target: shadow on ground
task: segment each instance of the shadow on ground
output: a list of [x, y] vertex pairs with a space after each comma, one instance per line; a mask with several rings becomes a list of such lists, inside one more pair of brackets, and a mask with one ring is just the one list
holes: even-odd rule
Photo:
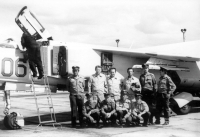
[[[58, 113], [54, 114], [56, 115], [56, 120], [58, 123], [61, 122], [67, 122], [71, 121], [71, 113], [69, 112], [64, 112], [62, 113]], [[31, 125], [35, 124], [39, 124], [38, 116], [33, 116], [35, 117], [27, 117], [23, 120], [25, 120], [25, 125], [30, 125], [31, 123]], [[50, 121], [51, 119], [51, 115], [49, 114], [47, 115], [42, 115], [41, 117], [41, 121]]]
[[[61, 124], [67, 127], [69, 127], [71, 122], [70, 123], [71, 119], [71, 112], [63, 112], [61, 113], [56, 113], [55, 116], [56, 114], [56, 119], [57, 123], [63, 123]], [[37, 126], [39, 123], [38, 116], [35, 116], [31, 117], [26, 117], [24, 118], [25, 124], [25, 126], [34, 125], [32, 126]], [[200, 111], [200, 101], [198, 101], [194, 102], [196, 101], [192, 102], [192, 106], [193, 106], [190, 113], [199, 113]], [[49, 115], [42, 115], [41, 117], [41, 121], [50, 121], [51, 119], [51, 115], [47, 114]], [[3, 123], [3, 118], [0, 122], [0, 130], [7, 130]], [[48, 126], [53, 126], [51, 125], [45, 125]]]
[[[62, 126], [64, 122], [65, 127], [66, 126], [70, 126], [71, 117], [71, 113], [69, 112], [64, 112], [62, 113], [56, 113], [55, 116], [56, 114], [56, 119], [57, 123], [58, 123], [62, 122]], [[25, 122], [25, 126], [32, 125], [37, 125], [35, 126], [39, 125], [39, 121], [38, 116], [34, 116], [32, 117], [25, 117], [24, 120]], [[41, 117], [41, 121], [50, 121], [51, 119], [51, 115], [49, 114], [47, 115], [42, 115]], [[7, 130], [3, 123], [3, 119], [1, 122], [0, 120], [0, 130]], [[51, 124], [47, 124], [46, 126], [52, 126]]]
[[8, 129], [4, 126], [3, 121], [4, 120], [0, 121], [0, 130], [6, 130]]

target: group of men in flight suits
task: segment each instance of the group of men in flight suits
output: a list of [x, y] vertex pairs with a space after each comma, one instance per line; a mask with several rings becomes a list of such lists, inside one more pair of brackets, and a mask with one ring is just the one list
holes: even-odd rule
[[[99, 123], [101, 118], [104, 126], [108, 126], [110, 124], [114, 126], [118, 125], [122, 128], [124, 123], [128, 126], [135, 126], [140, 124], [140, 121], [144, 121], [142, 125], [146, 127], [149, 124], [160, 124], [160, 116], [163, 109], [164, 113], [165, 122], [163, 125], [169, 125], [169, 100], [171, 95], [174, 91], [177, 88], [171, 79], [167, 74], [167, 70], [163, 68], [160, 69], [160, 74], [161, 76], [157, 84], [154, 74], [149, 73], [149, 64], [142, 64], [143, 72], [139, 79], [133, 76], [134, 72], [133, 68], [127, 68], [128, 77], [123, 80], [123, 81], [115, 75], [116, 73], [116, 68], [110, 68], [110, 75], [106, 77], [105, 75], [101, 73], [102, 69], [101, 66], [96, 66], [95, 69], [96, 73], [91, 76], [88, 82], [88, 91], [86, 95], [84, 91], [85, 87], [85, 79], [79, 75], [80, 67], [76, 66], [72, 66], [73, 75], [68, 78], [67, 83], [67, 87], [70, 94], [71, 115], [72, 127], [76, 127], [77, 113], [79, 117], [80, 126], [83, 127], [85, 122], [89, 126], [96, 124], [97, 127], [101, 127]], [[40, 54], [39, 46], [34, 38], [25, 33], [23, 33], [21, 42], [23, 47], [27, 49], [30, 67], [33, 73], [33, 77], [37, 76], [36, 65], [38, 70], [39, 74], [38, 80], [42, 78], [44, 74]], [[153, 117], [154, 115], [157, 121], [153, 122]], [[84, 100], [86, 96], [87, 101]]]
[[[76, 127], [77, 114], [79, 115], [79, 119], [80, 127], [91, 126], [95, 125], [99, 128], [103, 126], [99, 124], [102, 119], [104, 127], [111, 125], [112, 126], [118, 126], [123, 127], [124, 125], [129, 126], [138, 126], [138, 125], [146, 127], [151, 124], [160, 124], [160, 116], [163, 110], [164, 112], [165, 123], [163, 125], [169, 125], [169, 98], [176, 88], [175, 84], [167, 74], [167, 70], [163, 68], [160, 69], [160, 74], [161, 76], [157, 84], [154, 74], [149, 73], [149, 64], [142, 64], [143, 72], [139, 79], [133, 76], [134, 72], [133, 68], [127, 68], [128, 77], [123, 80], [123, 81], [115, 75], [117, 70], [114, 68], [109, 68], [110, 75], [107, 77], [101, 73], [102, 69], [101, 66], [96, 66], [95, 69], [96, 73], [91, 76], [88, 82], [88, 92], [86, 95], [84, 91], [85, 86], [85, 82], [84, 78], [79, 75], [80, 67], [76, 66], [72, 66], [73, 75], [68, 78], [67, 83], [67, 88], [70, 93], [69, 98], [70, 98], [72, 127]], [[154, 115], [157, 121], [153, 122], [153, 117]], [[86, 102], [84, 100], [86, 96]]]

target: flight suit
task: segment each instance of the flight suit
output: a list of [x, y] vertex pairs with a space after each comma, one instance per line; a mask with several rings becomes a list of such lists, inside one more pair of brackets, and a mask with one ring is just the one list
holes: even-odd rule
[[110, 93], [114, 95], [114, 100], [116, 101], [120, 100], [121, 92], [121, 79], [117, 78], [119, 77], [115, 77], [111, 78], [113, 77], [108, 77], [107, 80], [108, 89], [108, 93]]
[[84, 114], [84, 121], [85, 119], [89, 126], [90, 125], [93, 123], [95, 123], [94, 120], [96, 121], [97, 125], [98, 126], [99, 126], [100, 116], [100, 111], [99, 107], [100, 109], [100, 104], [99, 104], [97, 95], [89, 95], [92, 99], [91, 101], [89, 100], [85, 102], [83, 116]]
[[[101, 114], [102, 120], [105, 126], [107, 124], [107, 120], [108, 121], [110, 120], [112, 124], [115, 124], [116, 122], [117, 116], [116, 109], [116, 105], [114, 100], [110, 99], [108, 102], [105, 100], [104, 99], [101, 103]], [[109, 118], [106, 117], [106, 115], [107, 113], [111, 113], [111, 117]]]
[[33, 74], [33, 77], [36, 77], [37, 76], [37, 72], [36, 67], [36, 65], [38, 70], [39, 76], [40, 77], [42, 77], [44, 72], [43, 73], [43, 68], [41, 59], [40, 48], [39, 44], [37, 43], [35, 39], [28, 35], [24, 33], [23, 34], [21, 38], [21, 41], [22, 47], [27, 49], [28, 56], [30, 68]]
[[107, 83], [106, 76], [104, 74], [100, 73], [99, 75], [95, 74], [93, 74], [90, 78], [88, 82], [88, 87], [89, 93], [93, 92], [92, 93], [97, 95], [99, 99], [99, 103], [100, 102], [104, 100], [104, 93], [107, 93]]
[[157, 117], [156, 102], [156, 96], [157, 88], [157, 84], [154, 74], [147, 72], [146, 74], [142, 74], [140, 77], [140, 82], [142, 89], [141, 93], [143, 97], [142, 96], [142, 100], [143, 100], [148, 104], [151, 114], [149, 121], [152, 125], [153, 123], [153, 116], [155, 116], [157, 121]]
[[79, 119], [80, 124], [82, 127], [83, 121], [84, 104], [85, 93], [84, 95], [85, 82], [84, 78], [80, 76], [75, 77], [73, 76], [72, 76], [68, 78], [67, 83], [67, 88], [70, 93], [69, 97], [70, 99], [71, 113], [72, 127], [75, 127], [76, 125], [77, 109], [78, 107]]
[[120, 125], [122, 125], [123, 121], [124, 123], [130, 115], [129, 111], [130, 107], [130, 105], [131, 101], [128, 99], [127, 98], [124, 102], [124, 100], [120, 100], [116, 102], [116, 110]]
[[154, 99], [155, 99], [154, 95], [157, 91], [157, 85], [156, 80], [154, 74], [148, 72], [147, 74], [142, 74], [140, 77], [140, 82], [142, 89], [141, 93], [143, 97], [142, 99], [149, 105], [152, 105]]
[[140, 116], [142, 117], [144, 121], [143, 125], [144, 125], [146, 126], [149, 119], [151, 113], [149, 112], [149, 108], [146, 102], [141, 100], [141, 102], [137, 103], [139, 102], [133, 102], [131, 103], [130, 112], [131, 114], [129, 118], [128, 119], [129, 123], [132, 122], [136, 122], [138, 124], [140, 123], [140, 119], [137, 117], [139, 114], [143, 114]]
[[129, 100], [134, 102], [135, 100], [135, 95], [136, 93], [140, 93], [141, 91], [141, 86], [139, 81], [138, 78], [137, 78], [133, 76], [129, 77], [127, 77], [124, 81], [124, 86], [123, 90], [127, 91], [127, 94], [129, 98]]
[[158, 84], [157, 102], [157, 109], [159, 113], [158, 114], [158, 121], [155, 122], [161, 123], [160, 122], [160, 116], [162, 112], [162, 108], [164, 110], [164, 114], [165, 122], [168, 122], [169, 124], [169, 103], [170, 95], [175, 91], [176, 87], [176, 86], [171, 79], [166, 73], [165, 75], [160, 77]]

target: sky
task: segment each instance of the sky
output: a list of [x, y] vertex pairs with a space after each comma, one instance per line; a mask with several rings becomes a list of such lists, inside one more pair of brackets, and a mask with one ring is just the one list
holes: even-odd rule
[[119, 39], [119, 47], [132, 48], [132, 49], [146, 47], [183, 42], [183, 36], [181, 29], [185, 29], [187, 30], [185, 34], [186, 38], [186, 42], [191, 41], [200, 40], [200, 0], [5, 0], [0, 0], [0, 42], [8, 38], [14, 38], [15, 41], [20, 43], [22, 32], [15, 22], [14, 20], [21, 8], [27, 6], [36, 16], [42, 24], [49, 32], [55, 41], [73, 42], [98, 45], [113, 46], [117, 46], [115, 39]]

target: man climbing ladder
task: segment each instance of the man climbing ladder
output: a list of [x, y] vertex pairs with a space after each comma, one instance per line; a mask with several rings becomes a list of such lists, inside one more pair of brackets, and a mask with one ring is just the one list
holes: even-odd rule
[[[37, 126], [41, 126], [47, 124], [51, 124], [49, 123], [53, 124], [54, 127], [55, 124], [59, 124], [56, 121], [56, 117], [55, 115], [53, 103], [51, 95], [51, 91], [50, 89], [49, 82], [47, 74], [44, 73], [43, 76], [43, 85], [36, 85], [34, 80], [35, 80], [32, 76], [31, 78], [32, 86], [31, 86], [32, 88], [31, 89], [34, 94], [34, 95], [37, 111], [39, 121], [39, 125]], [[45, 89], [45, 91], [43, 91], [47, 94], [45, 96], [47, 99], [48, 104], [45, 104], [44, 106], [44, 100], [41, 104], [38, 102], [38, 98], [39, 99], [37, 94], [36, 93], [37, 88], [41, 88], [41, 87]], [[41, 109], [43, 113], [45, 109], [49, 109], [50, 115], [50, 119], [48, 120], [43, 121], [41, 118]], [[46, 61], [44, 55], [45, 54], [43, 48], [45, 47], [40, 47], [41, 51], [41, 58], [43, 66], [43, 70], [45, 70], [45, 65], [44, 65], [45, 63], [44, 62]]]
[[28, 33], [23, 33], [22, 37], [21, 38], [21, 44], [24, 50], [25, 47], [26, 49], [26, 51], [28, 55], [29, 65], [31, 70], [33, 74], [33, 77], [37, 77], [37, 72], [36, 67], [37, 65], [38, 72], [39, 74], [38, 79], [41, 79], [44, 75], [42, 64], [40, 51], [40, 47], [38, 43], [36, 41], [32, 36], [27, 34]]

